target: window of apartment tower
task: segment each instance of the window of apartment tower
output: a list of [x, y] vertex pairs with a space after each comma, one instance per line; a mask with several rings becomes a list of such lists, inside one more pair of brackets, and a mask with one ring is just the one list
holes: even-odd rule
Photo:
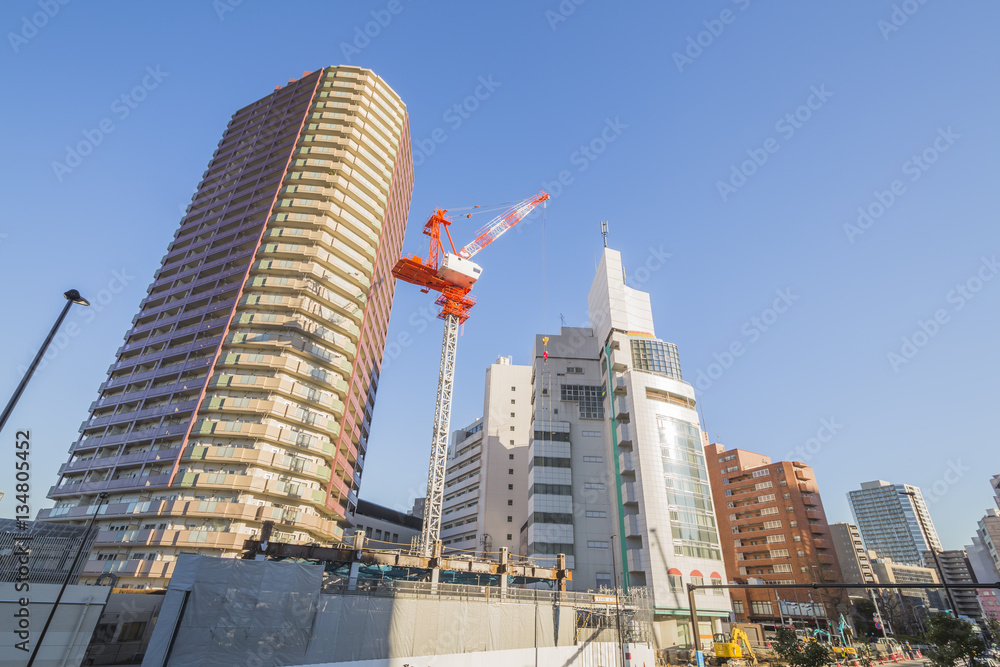
[[514, 489], [514, 485], [512, 484], [508, 484], [508, 490], [512, 490]]
[[513, 500], [509, 498], [507, 502], [508, 506], [512, 506], [513, 504]]
[[744, 606], [743, 601], [739, 600], [732, 600], [733, 609], [736, 614], [744, 614], [745, 610]]
[[508, 472], [509, 475], [513, 475], [514, 473], [514, 469], [509, 469]]
[[514, 454], [509, 454], [508, 456], [509, 460], [513, 460], [514, 458]]
[[508, 523], [512, 523], [513, 519], [512, 520], [512, 516], [507, 516], [507, 521]]

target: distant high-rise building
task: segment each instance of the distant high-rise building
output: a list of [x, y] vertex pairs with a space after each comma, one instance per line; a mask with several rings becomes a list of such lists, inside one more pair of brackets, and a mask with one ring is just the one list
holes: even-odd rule
[[483, 416], [465, 428], [452, 432], [445, 482], [443, 513], [440, 538], [445, 550], [475, 553], [494, 560], [502, 546], [512, 553], [518, 553], [520, 528], [528, 516], [528, 447], [531, 419], [531, 367], [514, 365], [510, 356], [500, 358], [486, 370]]
[[105, 381], [56, 484], [49, 493], [56, 506], [39, 514], [43, 520], [82, 524], [94, 510], [97, 492], [111, 493], [97, 523], [100, 529], [80, 580], [87, 584], [104, 571], [115, 573], [124, 587], [164, 587], [178, 553], [236, 556], [265, 520], [275, 521], [274, 541], [327, 542], [340, 537], [357, 500], [395, 283], [390, 270], [400, 254], [413, 180], [407, 112], [398, 95], [372, 71], [354, 67], [331, 67], [306, 74], [234, 113]]
[[977, 523], [977, 536], [985, 549], [993, 567], [993, 579], [979, 579], [984, 582], [997, 582], [996, 573], [1000, 573], [1000, 510], [991, 507]]
[[613, 587], [611, 536], [617, 532], [614, 468], [605, 438], [605, 382], [600, 360], [600, 346], [591, 329], [563, 327], [559, 335], [535, 336], [532, 373], [532, 439], [530, 444], [528, 480], [531, 490], [526, 535], [527, 555], [538, 563], [551, 563], [558, 553], [567, 554], [567, 566], [574, 570], [572, 588], [579, 591]]
[[[938, 568], [941, 581], [948, 584], [965, 583], [976, 583], [965, 550], [948, 550], [936, 552], [936, 561], [929, 550], [922, 554], [925, 567]], [[981, 613], [976, 590], [968, 588], [961, 589], [955, 588], [950, 591], [958, 610], [958, 615], [977, 619], [981, 617]]]
[[873, 571], [857, 526], [849, 523], [835, 523], [829, 525], [833, 544], [841, 571], [844, 582], [853, 584], [878, 583]]
[[[843, 583], [839, 563], [812, 468], [801, 462], [784, 461], [774, 462], [767, 456], [741, 449], [726, 449], [719, 443], [704, 447], [727, 571], [736, 583], [752, 583], [750, 579], [779, 584]], [[783, 617], [816, 617], [821, 620], [835, 618], [835, 607], [839, 599], [822, 590], [811, 597], [795, 591], [778, 591], [786, 605], [782, 609], [772, 591], [730, 590], [737, 620], [768, 624], [779, 623]]]
[[[723, 583], [727, 579], [724, 565], [693, 387], [683, 379], [676, 346], [655, 337], [649, 294], [625, 285], [621, 256], [617, 251], [605, 248], [587, 299], [590, 321], [599, 348], [604, 390], [606, 456], [615, 477], [613, 509], [617, 510], [614, 519], [626, 543], [614, 545], [619, 566], [623, 565], [631, 586], [647, 586], [652, 592], [656, 633], [660, 647], [688, 646], [694, 630], [708, 647], [713, 633], [721, 631], [721, 620], [731, 614], [729, 598], [724, 591], [701, 590], [695, 595], [699, 614], [705, 620], [697, 630], [689, 627], [686, 583]], [[573, 400], [584, 406], [591, 396], [586, 390]], [[562, 382], [574, 385], [567, 375]]]
[[978, 535], [972, 537], [972, 543], [965, 546], [965, 549], [971, 570], [977, 582], [984, 583], [990, 583], [1000, 581], [1000, 577], [992, 559], [989, 548], [984, 544]]
[[930, 548], [941, 550], [941, 544], [919, 487], [878, 480], [862, 483], [861, 489], [848, 492], [849, 503], [866, 548], [875, 551], [881, 557], [891, 557], [895, 562], [918, 565], [922, 564], [921, 552]]
[[[878, 557], [874, 551], [869, 551], [868, 556], [878, 582], [884, 584], [901, 584], [918, 583], [933, 584], [940, 583], [941, 580], [935, 568], [895, 562], [891, 557]], [[940, 610], [946, 606], [946, 597], [941, 589], [918, 589], [899, 589], [899, 595], [904, 599], [908, 599], [910, 606], [922, 605], [930, 609]]]

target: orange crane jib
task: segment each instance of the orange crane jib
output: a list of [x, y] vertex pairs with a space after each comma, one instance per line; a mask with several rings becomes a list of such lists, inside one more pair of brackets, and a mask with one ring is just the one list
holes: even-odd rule
[[[482, 269], [470, 259], [524, 218], [537, 206], [548, 199], [549, 195], [543, 191], [534, 196], [516, 203], [503, 213], [493, 219], [478, 231], [474, 240], [460, 250], [456, 249], [449, 230], [452, 221], [447, 215], [447, 209], [437, 209], [424, 225], [423, 234], [431, 238], [427, 261], [416, 255], [404, 256], [397, 262], [392, 271], [393, 275], [400, 280], [420, 286], [423, 292], [435, 291], [441, 293], [435, 302], [443, 308], [438, 317], [443, 319], [448, 315], [454, 315], [463, 323], [468, 319], [470, 310], [476, 301], [469, 294]], [[450, 253], [441, 239], [442, 229], [448, 241]]]

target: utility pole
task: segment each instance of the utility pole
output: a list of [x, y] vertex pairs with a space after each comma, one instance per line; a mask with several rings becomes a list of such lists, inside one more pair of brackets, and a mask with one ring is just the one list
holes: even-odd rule
[[940, 564], [936, 548], [931, 539], [930, 534], [925, 524], [922, 516], [916, 504], [915, 499], [917, 494], [912, 491], [903, 491], [901, 495], [907, 495], [914, 499], [912, 502], [914, 512], [916, 515], [919, 523], [926, 543], [934, 561], [936, 569], [939, 575], [947, 597], [950, 608], [955, 618], [958, 618], [959, 614], [953, 595], [946, 579], [945, 574]]
[[48, 630], [59, 603], [82, 555], [83, 549], [92, 528], [95, 520], [100, 511], [102, 505], [109, 495], [107, 492], [101, 492], [98, 496], [99, 499], [98, 504], [81, 538], [80, 544], [74, 559], [67, 573], [57, 596], [54, 602], [36, 643], [27, 663], [26, 667], [32, 667], [34, 663], [43, 640]]

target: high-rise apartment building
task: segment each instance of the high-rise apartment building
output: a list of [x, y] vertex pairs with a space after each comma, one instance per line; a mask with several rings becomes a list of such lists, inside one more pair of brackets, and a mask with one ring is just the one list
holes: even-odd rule
[[857, 526], [849, 523], [835, 523], [829, 525], [832, 541], [844, 583], [858, 584], [871, 583], [878, 583], [874, 573]]
[[994, 569], [994, 578], [979, 579], [984, 582], [994, 582], [998, 580], [995, 573], [1000, 573], [1000, 510], [991, 507], [977, 523], [977, 536], [985, 549]]
[[463, 551], [495, 559], [501, 547], [505, 547], [512, 553], [518, 553], [520, 527], [526, 522], [528, 509], [528, 448], [531, 419], [531, 367], [514, 365], [510, 356], [500, 358], [486, 370], [483, 416], [465, 428], [452, 432], [445, 482], [442, 522], [440, 537], [445, 551]]
[[413, 179], [407, 112], [399, 96], [371, 71], [354, 67], [332, 67], [306, 74], [234, 114], [124, 341], [55, 486], [48, 492], [56, 506], [39, 514], [43, 520], [81, 523], [94, 511], [97, 492], [112, 494], [98, 519], [99, 532], [80, 581], [111, 571], [127, 586], [163, 587], [179, 552], [233, 556], [266, 519], [275, 522], [274, 540], [327, 542], [340, 536], [357, 499], [395, 282], [390, 270], [400, 255]]
[[[941, 580], [935, 568], [896, 562], [890, 557], [878, 557], [874, 551], [868, 551], [869, 559], [878, 582], [884, 584], [899, 584], [918, 583], [933, 584], [940, 583]], [[915, 605], [922, 605], [930, 609], [939, 610], [944, 608], [946, 599], [942, 590], [934, 589], [899, 589], [897, 599], [909, 600], [911, 607]], [[890, 591], [882, 591], [883, 600], [892, 599]]]
[[[649, 294], [625, 285], [620, 252], [605, 248], [587, 299], [590, 322], [598, 343], [605, 395], [607, 457], [615, 482], [614, 495], [618, 533], [625, 535], [618, 559], [631, 586], [647, 586], [652, 592], [656, 641], [659, 647], [688, 646], [692, 636], [685, 583], [725, 583], [726, 576], [693, 387], [683, 379], [676, 346], [655, 337]], [[729, 616], [732, 608], [724, 591], [702, 590], [695, 595], [702, 626], [696, 630], [704, 646], [710, 645], [713, 632], [721, 631], [721, 619]]]
[[875, 551], [881, 557], [891, 557], [895, 562], [922, 565], [921, 552], [930, 548], [941, 550], [941, 544], [919, 487], [877, 480], [860, 484], [862, 489], [850, 491], [847, 497], [866, 548]]
[[[768, 456], [740, 449], [726, 449], [720, 443], [704, 447], [727, 568], [736, 583], [750, 583], [751, 578], [776, 584], [843, 583], [840, 566], [812, 467], [800, 462], [785, 461], [773, 462]], [[737, 620], [771, 625], [779, 623], [784, 616], [817, 617], [821, 623], [836, 618], [835, 606], [840, 600], [828, 591], [818, 591], [811, 596], [798, 591], [778, 591], [784, 602], [793, 604], [779, 607], [781, 600], [770, 591], [733, 589], [731, 593]]]
[[[943, 550], [933, 554], [929, 551], [924, 552], [922, 556], [926, 567], [937, 569], [941, 582], [948, 584], [962, 584], [977, 583], [964, 550]], [[957, 609], [958, 615], [976, 619], [980, 618], [982, 613], [980, 608], [976, 589], [966, 588], [952, 588], [951, 596]]]
[[600, 346], [591, 329], [563, 327], [559, 335], [535, 336], [532, 373], [532, 438], [529, 448], [528, 484], [531, 490], [525, 539], [527, 556], [539, 563], [551, 563], [557, 554], [567, 554], [567, 567], [574, 570], [572, 588], [577, 591], [596, 590], [613, 587], [612, 535], [617, 535], [614, 469], [605, 437], [605, 388], [600, 359]]

